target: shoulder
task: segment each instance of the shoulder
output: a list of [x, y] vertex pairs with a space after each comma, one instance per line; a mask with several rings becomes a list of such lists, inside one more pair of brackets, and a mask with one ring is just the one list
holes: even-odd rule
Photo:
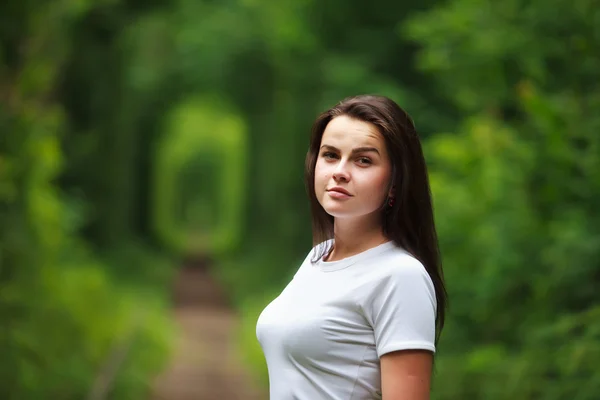
[[400, 282], [425, 279], [432, 283], [424, 265], [415, 257], [406, 251], [396, 246], [388, 251], [373, 258], [370, 262], [371, 265], [370, 272], [374, 281], [383, 282], [393, 282], [400, 281]]
[[394, 247], [388, 251], [370, 260], [368, 274], [369, 276], [366, 288], [368, 292], [368, 299], [375, 301], [377, 300], [385, 302], [387, 298], [391, 297], [397, 300], [406, 299], [420, 299], [435, 306], [436, 300], [434, 285], [425, 267], [418, 259], [406, 251], [398, 247]]

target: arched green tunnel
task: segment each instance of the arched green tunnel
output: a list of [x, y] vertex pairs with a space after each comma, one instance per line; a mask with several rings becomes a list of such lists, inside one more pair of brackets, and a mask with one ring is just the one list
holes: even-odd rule
[[242, 118], [224, 100], [205, 97], [196, 97], [183, 102], [174, 108], [167, 119], [164, 134], [156, 149], [156, 172], [154, 181], [153, 226], [156, 234], [169, 248], [186, 255], [222, 253], [236, 246], [240, 239], [242, 214], [246, 198], [245, 193], [247, 150], [247, 128]]

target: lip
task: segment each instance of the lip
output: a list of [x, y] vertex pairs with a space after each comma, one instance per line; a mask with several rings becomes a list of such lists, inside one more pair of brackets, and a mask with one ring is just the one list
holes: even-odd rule
[[346, 190], [340, 187], [334, 187], [327, 190], [330, 194], [331, 195], [335, 197], [351, 197], [352, 195]]

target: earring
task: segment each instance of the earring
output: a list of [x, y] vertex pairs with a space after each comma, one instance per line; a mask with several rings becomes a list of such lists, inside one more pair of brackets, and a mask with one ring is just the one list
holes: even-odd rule
[[388, 202], [388, 204], [390, 208], [393, 207], [394, 201], [394, 197], [389, 197]]

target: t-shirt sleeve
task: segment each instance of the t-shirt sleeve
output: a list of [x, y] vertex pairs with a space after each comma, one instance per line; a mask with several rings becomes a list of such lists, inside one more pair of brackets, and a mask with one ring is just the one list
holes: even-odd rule
[[435, 352], [435, 327], [436, 305], [435, 289], [429, 276], [424, 267], [415, 259], [411, 264], [390, 268], [390, 272], [379, 278], [371, 288], [371, 292], [365, 310], [373, 328], [377, 353], [379, 357], [387, 353], [398, 350], [421, 349]]

